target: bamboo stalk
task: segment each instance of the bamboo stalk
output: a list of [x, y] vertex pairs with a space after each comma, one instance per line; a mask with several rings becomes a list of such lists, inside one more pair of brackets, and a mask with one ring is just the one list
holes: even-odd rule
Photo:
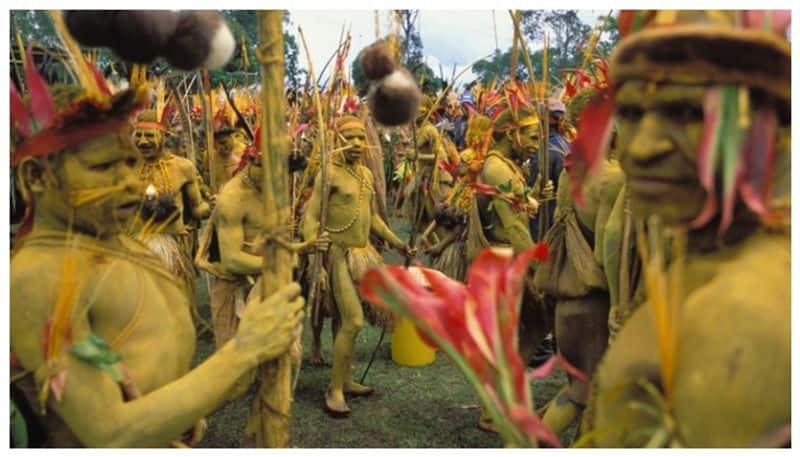
[[[260, 64], [262, 116], [260, 121], [263, 176], [262, 192], [264, 201], [265, 217], [264, 232], [267, 242], [265, 247], [261, 294], [264, 298], [292, 280], [292, 254], [274, 241], [274, 236], [287, 228], [290, 216], [287, 167], [288, 153], [288, 138], [285, 121], [283, 37], [282, 19], [284, 14], [280, 10], [258, 11], [258, 30], [259, 44], [255, 54]], [[291, 400], [291, 358], [288, 351], [283, 355], [260, 366], [261, 382], [248, 419], [246, 438], [254, 438], [255, 445], [261, 447], [287, 447], [289, 442], [289, 424]]]
[[192, 124], [188, 115], [184, 101], [180, 97], [176, 87], [174, 83], [171, 79], [167, 79], [168, 88], [174, 99], [176, 104], [178, 105], [180, 118], [183, 125], [183, 133], [184, 141], [188, 141], [188, 146], [187, 157], [196, 167], [196, 157], [193, 140]]
[[20, 93], [26, 93], [27, 91], [25, 77], [24, 79], [20, 70], [21, 68], [24, 69], [26, 62], [26, 54], [21, 35], [19, 28], [17, 24], [16, 15], [12, 15], [13, 22], [12, 23], [15, 33], [16, 43], [18, 47], [20, 55], [20, 66], [13, 64], [20, 90]]
[[445, 94], [449, 92], [455, 84], [457, 80], [473, 66], [477, 63], [491, 56], [491, 53], [473, 62], [456, 75], [444, 90], [438, 95], [436, 99], [433, 103], [431, 109], [420, 124], [420, 126], [424, 125], [425, 123], [436, 109], [436, 108], [441, 101]]
[[629, 201], [628, 192], [626, 188], [624, 198], [624, 218], [622, 238], [622, 249], [620, 255], [620, 266], [618, 291], [619, 295], [618, 302], [618, 314], [619, 318], [624, 319], [627, 315], [629, 311], [629, 301], [631, 297], [630, 271], [632, 256], [630, 240], [632, 229], [632, 215], [629, 206]]
[[[540, 120], [542, 128], [542, 146], [540, 146], [540, 152], [541, 156], [539, 171], [541, 176], [540, 185], [540, 189], [544, 189], [547, 183], [550, 179], [549, 172], [549, 110], [547, 104], [547, 97], [549, 81], [548, 62], [548, 50], [549, 42], [547, 33], [545, 33], [544, 40], [542, 76], [542, 90], [539, 103], [540, 113]], [[539, 209], [539, 218], [538, 237], [540, 241], [543, 238], [545, 233], [549, 228], [550, 222], [549, 202], [545, 202]]]
[[203, 70], [203, 77], [201, 77], [199, 83], [201, 99], [203, 106], [205, 126], [206, 142], [206, 167], [209, 178], [209, 184], [212, 193], [216, 193], [217, 189], [216, 185], [215, 168], [215, 153], [213, 131], [213, 124], [212, 119], [210, 93], [209, 88], [205, 86], [208, 82], [208, 75], [207, 70]]
[[[318, 231], [317, 236], [321, 236], [327, 229], [329, 189], [328, 176], [328, 155], [325, 142], [327, 133], [325, 120], [323, 114], [318, 85], [314, 84], [312, 88], [314, 105], [316, 109], [317, 121], [319, 126], [318, 133], [318, 138], [320, 150], [320, 178], [322, 195], [321, 199]], [[322, 264], [322, 253], [316, 253], [312, 267], [311, 279], [312, 283], [309, 295], [308, 302], [312, 308], [312, 321], [315, 326], [320, 324], [321, 314], [319, 301], [321, 296], [319, 289], [318, 277]], [[305, 54], [307, 58], [308, 70], [311, 80], [316, 80], [312, 60], [302, 28], [298, 26], [298, 31]]]
[[[518, 48], [517, 44], [520, 38], [520, 32], [519, 27], [514, 27], [513, 33], [512, 48], [511, 63], [510, 74], [509, 76], [511, 81], [516, 81], [517, 68], [518, 64]], [[509, 11], [512, 17], [512, 20], [516, 26], [518, 24], [516, 12]]]

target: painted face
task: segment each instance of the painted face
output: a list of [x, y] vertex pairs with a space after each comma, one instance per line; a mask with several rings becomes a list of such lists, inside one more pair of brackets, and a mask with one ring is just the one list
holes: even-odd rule
[[139, 150], [144, 158], [148, 160], [158, 157], [160, 155], [163, 138], [162, 132], [153, 128], [138, 128], [134, 131], [133, 136], [134, 144]]
[[529, 158], [536, 154], [539, 148], [540, 134], [540, 128], [538, 123], [537, 123], [520, 128], [516, 132], [516, 137], [514, 142], [518, 154], [523, 158]]
[[352, 147], [344, 151], [346, 161], [351, 164], [354, 163], [360, 159], [364, 152], [366, 152], [367, 143], [365, 131], [360, 129], [349, 129], [341, 132], [341, 134], [347, 144]]
[[73, 211], [72, 222], [76, 230], [102, 237], [125, 230], [139, 209], [143, 190], [137, 176], [141, 155], [130, 139], [130, 131], [119, 133], [110, 133], [83, 144], [78, 151], [63, 153], [54, 163], [53, 172], [55, 179], [44, 179], [45, 184], [44, 189], [38, 198], [36, 211], [46, 211], [51, 216], [68, 224], [70, 218], [70, 212]]
[[693, 220], [699, 213], [705, 203], [706, 193], [698, 178], [696, 156], [704, 127], [702, 102], [707, 89], [701, 86], [670, 84], [658, 85], [637, 81], [632, 81], [624, 84], [616, 94], [617, 116], [617, 150], [621, 166], [625, 173], [630, 192], [633, 211], [643, 217], [659, 215], [666, 224], [684, 224]]
[[244, 152], [248, 146], [248, 138], [246, 134], [240, 130], [236, 130], [236, 131], [227, 136], [223, 141], [223, 145], [229, 153], [237, 156], [241, 156]]

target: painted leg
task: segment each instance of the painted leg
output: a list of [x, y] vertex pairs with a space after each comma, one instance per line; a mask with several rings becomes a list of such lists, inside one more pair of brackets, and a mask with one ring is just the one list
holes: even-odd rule
[[[608, 336], [608, 328], [607, 324], [609, 304], [608, 293], [597, 291], [577, 299], [563, 299], [558, 302], [555, 311], [555, 329], [561, 355], [574, 366], [591, 377], [607, 346]], [[551, 403], [542, 419], [558, 436], [567, 430], [575, 420], [579, 419], [587, 400], [589, 385], [569, 375], [569, 384], [560, 391]]]
[[218, 278], [214, 278], [210, 293], [210, 306], [213, 330], [216, 348], [220, 348], [235, 335], [238, 324], [238, 319], [235, 313], [235, 294], [236, 290], [239, 286], [239, 282]]
[[313, 365], [324, 365], [327, 363], [322, 352], [321, 341], [321, 335], [324, 325], [324, 319], [320, 319], [319, 323], [312, 323], [312, 343], [310, 363]]
[[570, 386], [566, 384], [556, 395], [550, 403], [542, 419], [545, 424], [557, 435], [560, 435], [569, 428], [578, 416], [579, 412], [579, 407], [569, 399], [568, 391]]
[[350, 410], [345, 401], [344, 395], [345, 385], [352, 382], [352, 364], [355, 340], [358, 333], [363, 326], [363, 313], [360, 301], [349, 273], [344, 255], [332, 255], [333, 271], [332, 284], [336, 303], [341, 319], [341, 326], [335, 336], [331, 384], [326, 394], [326, 407], [332, 412], [339, 414], [348, 414]]

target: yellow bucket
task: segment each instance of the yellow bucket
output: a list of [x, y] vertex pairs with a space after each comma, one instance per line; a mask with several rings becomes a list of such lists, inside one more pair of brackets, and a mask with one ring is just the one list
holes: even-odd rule
[[435, 359], [435, 350], [424, 342], [419, 336], [415, 327], [409, 320], [402, 318], [395, 328], [392, 335], [391, 346], [392, 360], [399, 365], [408, 366], [423, 366], [431, 364]]

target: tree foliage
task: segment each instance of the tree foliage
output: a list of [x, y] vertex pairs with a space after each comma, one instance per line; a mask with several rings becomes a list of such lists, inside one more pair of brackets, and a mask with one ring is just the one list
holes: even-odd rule
[[[582, 63], [586, 47], [593, 30], [588, 24], [583, 23], [575, 10], [530, 10], [521, 12], [521, 27], [527, 43], [542, 43], [546, 32], [549, 40], [548, 57], [548, 70], [550, 83], [557, 86], [562, 79], [563, 72], [578, 68]], [[494, 80], [501, 81], [509, 77], [511, 70], [511, 47], [502, 53], [498, 49], [491, 58], [482, 60], [475, 64], [472, 70], [483, 83], [487, 84]], [[619, 39], [616, 22], [612, 15], [600, 19], [598, 26], [600, 38], [594, 51], [594, 56], [607, 56]], [[541, 80], [543, 68], [543, 49], [530, 53], [534, 75], [537, 80]], [[528, 70], [520, 47], [516, 74], [518, 79], [528, 81]]]

